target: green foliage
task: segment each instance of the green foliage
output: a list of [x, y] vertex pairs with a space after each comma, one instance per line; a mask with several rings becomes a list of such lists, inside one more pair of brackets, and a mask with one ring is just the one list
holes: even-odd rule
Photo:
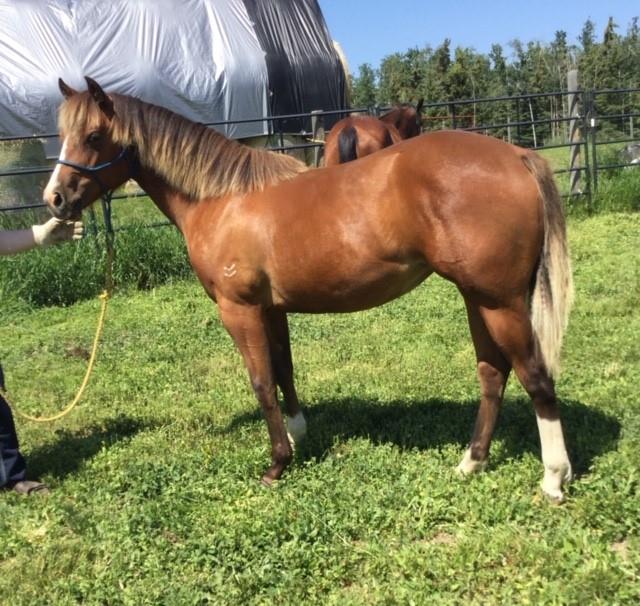
[[[512, 59], [508, 61], [499, 45], [494, 45], [487, 56], [472, 49], [459, 47], [452, 49], [451, 40], [447, 38], [435, 50], [428, 46], [395, 53], [383, 58], [377, 72], [377, 97], [380, 105], [414, 100], [423, 96], [428, 102], [440, 102], [468, 98], [472, 99], [526, 93], [565, 91], [568, 70], [578, 67], [581, 79], [580, 85], [586, 89], [631, 88], [640, 86], [640, 40], [638, 18], [633, 18], [625, 35], [617, 33], [618, 26], [610, 19], [602, 41], [596, 40], [594, 23], [587, 19], [578, 40], [579, 44], [570, 44], [564, 31], [557, 31], [552, 42], [545, 45], [535, 42], [524, 43], [517, 39], [511, 41]], [[366, 98], [371, 98], [372, 69], [366, 64]], [[611, 103], [602, 103], [602, 113], [613, 113]], [[540, 116], [549, 109], [541, 105], [535, 108]]]
[[[640, 409], [637, 396], [640, 373], [638, 250], [640, 215], [611, 214], [570, 222], [570, 239], [577, 291], [558, 388], [569, 450], [577, 475], [564, 506], [551, 506], [537, 492], [542, 473], [535, 418], [530, 403], [514, 380], [509, 383], [487, 473], [461, 481], [454, 472], [472, 428], [478, 394], [473, 351], [459, 294], [451, 284], [436, 278], [389, 305], [356, 315], [292, 315], [291, 327], [298, 388], [308, 416], [309, 436], [297, 449], [295, 463], [275, 488], [266, 491], [257, 481], [269, 458], [268, 437], [239, 357], [200, 286], [191, 279], [141, 292], [119, 293], [112, 300], [97, 365], [84, 400], [72, 415], [51, 427], [19, 423], [19, 434], [32, 471], [52, 485], [52, 496], [42, 499], [3, 494], [0, 499], [0, 593], [14, 606], [62, 604], [463, 604], [637, 604], [640, 599]], [[95, 300], [65, 308], [6, 311], [0, 326], [0, 354], [14, 399], [35, 414], [59, 409], [78, 385], [86, 363], [75, 351], [90, 344], [97, 312]]]
[[[96, 297], [105, 288], [106, 250], [103, 230], [94, 236], [89, 224], [86, 230], [90, 233], [80, 242], [68, 243], [42, 250], [37, 249], [20, 255], [0, 257], [0, 294], [4, 306], [24, 306], [69, 305], [81, 300]], [[114, 278], [115, 286], [121, 289], [134, 288], [148, 289], [170, 281], [192, 275], [183, 238], [175, 228], [167, 226], [152, 229], [138, 222], [131, 222], [127, 227], [117, 231], [115, 239], [115, 255]], [[31, 224], [31, 217], [20, 217], [20, 224]], [[6, 227], [17, 227], [16, 221], [9, 221], [12, 225]]]
[[371, 107], [375, 105], [376, 101], [376, 79], [375, 72], [369, 64], [364, 64], [359, 67], [359, 76], [354, 78], [353, 91], [353, 107]]
[[[640, 211], [640, 167], [635, 166], [608, 172], [613, 172], [614, 176], [600, 179], [597, 192], [594, 198], [594, 205], [593, 212], [622, 211]], [[613, 159], [619, 161], [619, 156]]]

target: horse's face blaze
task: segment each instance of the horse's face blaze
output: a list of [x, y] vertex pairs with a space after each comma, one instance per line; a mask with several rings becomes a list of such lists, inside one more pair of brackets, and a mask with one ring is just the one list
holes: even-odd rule
[[[98, 198], [102, 192], [99, 183], [90, 176], [75, 168], [67, 165], [58, 164], [45, 190], [44, 199], [54, 216], [63, 219], [75, 219], [79, 218], [83, 210]], [[95, 130], [88, 134], [84, 133], [68, 135], [64, 138], [60, 159], [82, 166], [92, 167], [108, 161], [118, 153], [118, 146], [107, 140], [106, 134], [97, 139]], [[105, 169], [105, 174], [100, 177], [107, 177]]]
[[[119, 186], [128, 179], [128, 166], [126, 162], [117, 162], [110, 164], [121, 152], [122, 148], [112, 140], [110, 133], [110, 123], [113, 113], [108, 117], [99, 103], [89, 98], [89, 92], [77, 93], [62, 83], [61, 88], [68, 103], [84, 102], [89, 108], [84, 124], [76, 126], [68, 132], [61, 131], [62, 147], [58, 162], [44, 191], [43, 198], [53, 215], [61, 219], [78, 219], [82, 211], [107, 191]], [[93, 173], [91, 169], [103, 164], [108, 165]]]

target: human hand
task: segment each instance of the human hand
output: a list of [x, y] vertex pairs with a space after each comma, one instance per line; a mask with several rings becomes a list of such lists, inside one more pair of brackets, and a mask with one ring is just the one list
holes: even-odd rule
[[59, 243], [68, 240], [78, 240], [82, 238], [84, 234], [84, 227], [82, 221], [66, 221], [55, 218], [52, 218], [43, 224], [31, 226], [35, 243], [40, 246], [47, 246]]

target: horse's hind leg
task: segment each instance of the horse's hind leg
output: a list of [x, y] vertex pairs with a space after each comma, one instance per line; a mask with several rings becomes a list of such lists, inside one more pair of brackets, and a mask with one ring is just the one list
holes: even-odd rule
[[300, 406], [293, 379], [293, 366], [287, 317], [284, 311], [271, 309], [266, 312], [270, 339], [270, 349], [273, 369], [277, 383], [281, 390], [287, 415], [287, 423], [289, 439], [294, 444], [306, 436], [306, 421]]
[[291, 460], [293, 455], [276, 395], [276, 386], [270, 351], [270, 341], [265, 314], [260, 306], [242, 305], [219, 299], [218, 305], [222, 322], [234, 340], [242, 355], [250, 376], [252, 387], [264, 413], [271, 442], [272, 458], [272, 466], [263, 474], [262, 482], [267, 485], [278, 479]]
[[556, 397], [554, 384], [536, 348], [527, 304], [524, 297], [507, 307], [480, 307], [479, 311], [491, 336], [510, 363], [524, 388], [532, 399], [536, 415], [540, 438], [542, 458], [545, 471], [541, 486], [544, 493], [556, 501], [563, 500], [562, 484], [571, 479], [571, 466], [566, 450]]
[[502, 400], [505, 386], [510, 370], [510, 365], [489, 333], [477, 306], [465, 299], [470, 329], [476, 353], [477, 370], [481, 391], [481, 399], [474, 430], [469, 446], [458, 468], [459, 473], [467, 474], [483, 470], [486, 465], [489, 453], [491, 441]]

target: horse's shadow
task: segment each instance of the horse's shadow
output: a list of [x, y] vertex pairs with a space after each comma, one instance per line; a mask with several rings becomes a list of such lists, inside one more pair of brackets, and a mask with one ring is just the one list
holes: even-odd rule
[[34, 448], [28, 455], [28, 474], [33, 477], [39, 477], [46, 475], [61, 479], [77, 471], [82, 465], [84, 461], [90, 459], [98, 453], [102, 448], [115, 444], [151, 427], [150, 424], [125, 416], [120, 416], [114, 419], [108, 419], [104, 423], [92, 425], [73, 432], [65, 429], [56, 431], [56, 441]]
[[[336, 442], [356, 438], [366, 438], [375, 444], [391, 443], [403, 449], [429, 450], [451, 444], [466, 445], [470, 438], [478, 408], [477, 400], [459, 402], [437, 399], [411, 401], [401, 400], [387, 402], [371, 401], [355, 398], [321, 400], [304, 409], [308, 425], [308, 436], [299, 446], [297, 456], [303, 460], [324, 458]], [[569, 454], [575, 474], [579, 475], [588, 470], [595, 457], [614, 449], [620, 434], [620, 424], [614, 417], [574, 400], [561, 400], [561, 417]], [[510, 458], [517, 458], [528, 452], [540, 455], [540, 445], [535, 415], [530, 401], [523, 399], [505, 399], [493, 439], [501, 441], [500, 456], [491, 458], [494, 464]], [[260, 412], [239, 414], [225, 430], [230, 431], [243, 423], [260, 421]]]

